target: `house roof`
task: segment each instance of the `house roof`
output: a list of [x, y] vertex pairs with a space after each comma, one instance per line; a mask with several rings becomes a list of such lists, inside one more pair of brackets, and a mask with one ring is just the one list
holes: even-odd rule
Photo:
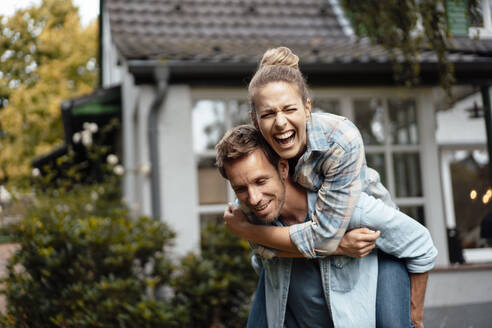
[[[346, 64], [366, 64], [364, 69], [373, 64], [389, 64], [389, 59], [385, 50], [378, 46], [373, 46], [366, 40], [359, 40], [350, 33], [350, 26], [336, 0], [331, 0], [172, 0], [107, 0], [106, 4], [109, 14], [112, 38], [122, 56], [128, 60], [182, 61], [193, 63], [228, 63], [255, 64], [266, 49], [281, 45], [291, 48], [300, 58], [301, 65], [334, 65], [340, 68]], [[492, 62], [492, 41], [477, 41], [464, 38], [453, 40], [449, 58], [456, 63]], [[436, 62], [436, 57], [431, 51], [423, 51], [420, 59], [423, 64]]]

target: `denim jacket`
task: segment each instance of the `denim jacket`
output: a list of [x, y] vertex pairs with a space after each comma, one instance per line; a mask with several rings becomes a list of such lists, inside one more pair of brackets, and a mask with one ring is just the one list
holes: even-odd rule
[[[362, 259], [341, 256], [329, 256], [319, 259], [322, 282], [325, 298], [335, 327], [375, 327], [375, 311], [378, 265], [376, 250]], [[413, 219], [369, 195], [362, 193], [353, 213], [348, 229], [363, 227], [381, 231], [381, 235], [376, 244], [379, 249], [398, 258], [405, 258], [408, 271], [412, 273], [420, 273], [432, 270], [437, 252], [427, 229]], [[284, 327], [284, 322], [290, 279], [292, 259], [286, 258], [280, 258], [276, 257], [269, 259], [259, 257], [265, 270], [265, 290], [268, 327]], [[309, 191], [308, 195], [309, 215], [314, 210], [317, 194]]]

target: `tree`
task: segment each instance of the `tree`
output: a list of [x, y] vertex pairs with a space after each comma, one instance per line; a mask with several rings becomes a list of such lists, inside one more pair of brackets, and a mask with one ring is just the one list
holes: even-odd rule
[[454, 1], [458, 3], [467, 1], [469, 13], [472, 17], [479, 9], [479, 0], [388, 0], [383, 1], [377, 0], [343, 0], [342, 3], [352, 20], [355, 33], [361, 38], [368, 37], [371, 42], [381, 46], [386, 49], [394, 66], [395, 76], [397, 80], [405, 82], [409, 86], [417, 84], [420, 71], [419, 58], [423, 49], [431, 50], [436, 54], [441, 86], [451, 95], [450, 88], [454, 81], [454, 71], [452, 63], [447, 59], [448, 47], [452, 37], [449, 32], [446, 13], [446, 3]]
[[77, 9], [70, 0], [43, 0], [39, 6], [17, 11], [10, 17], [0, 17], [0, 169], [0, 181], [8, 178], [16, 181], [29, 175], [31, 160], [36, 156], [46, 153], [59, 143], [63, 135], [60, 114], [60, 103], [65, 100], [91, 92], [97, 81], [97, 67], [96, 63], [98, 35], [97, 31], [98, 27], [95, 21], [85, 28], [81, 24]]

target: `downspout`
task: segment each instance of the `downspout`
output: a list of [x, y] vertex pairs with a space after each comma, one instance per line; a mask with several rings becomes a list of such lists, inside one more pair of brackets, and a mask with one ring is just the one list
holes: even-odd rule
[[148, 140], [150, 153], [151, 169], [151, 198], [152, 218], [161, 218], [160, 203], [160, 180], [159, 163], [158, 140], [158, 113], [167, 96], [169, 76], [169, 71], [167, 67], [154, 67], [154, 77], [157, 83], [157, 92], [154, 100], [151, 105], [148, 120]]
[[481, 88], [482, 101], [483, 105], [485, 123], [487, 139], [487, 145], [489, 161], [489, 183], [492, 187], [492, 106], [490, 90], [490, 85], [482, 85]]

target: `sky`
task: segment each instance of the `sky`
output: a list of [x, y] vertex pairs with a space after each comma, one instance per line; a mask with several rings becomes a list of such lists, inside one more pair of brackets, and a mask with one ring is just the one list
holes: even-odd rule
[[[97, 18], [99, 11], [99, 0], [73, 0], [74, 4], [79, 8], [79, 13], [81, 16], [82, 25], [86, 26], [92, 20]], [[11, 16], [15, 11], [17, 9], [25, 8], [33, 5], [37, 5], [41, 3], [41, 0], [0, 0], [0, 15]]]

